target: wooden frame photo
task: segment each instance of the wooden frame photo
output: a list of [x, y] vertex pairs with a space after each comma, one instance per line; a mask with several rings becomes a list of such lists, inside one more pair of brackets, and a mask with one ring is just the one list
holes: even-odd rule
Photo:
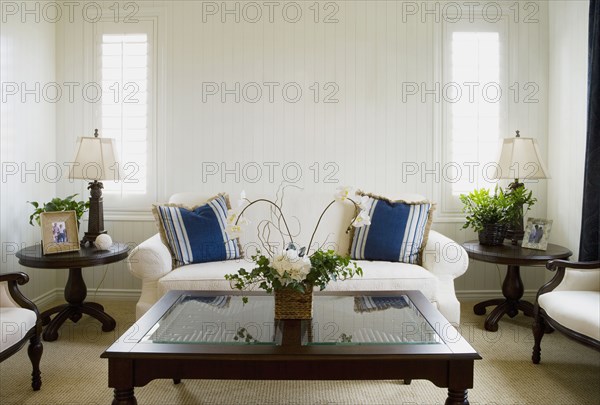
[[80, 247], [79, 241], [76, 212], [74, 211], [57, 211], [55, 212], [44, 212], [40, 214], [42, 233], [42, 246], [44, 255], [68, 252], [73, 251], [78, 251]]
[[528, 218], [522, 243], [522, 247], [540, 250], [546, 250], [549, 236], [552, 226], [553, 221], [540, 218]]

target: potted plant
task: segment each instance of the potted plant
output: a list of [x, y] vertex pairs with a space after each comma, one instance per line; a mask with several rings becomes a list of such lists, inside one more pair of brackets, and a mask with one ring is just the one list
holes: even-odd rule
[[[350, 198], [348, 188], [340, 188], [334, 200], [322, 212], [307, 246], [300, 248], [294, 241], [280, 206], [274, 202], [266, 199], [247, 201], [244, 195], [238, 209], [229, 211], [227, 232], [231, 239], [239, 237], [248, 223], [243, 214], [249, 207], [259, 202], [269, 203], [279, 215], [274, 223], [283, 223], [285, 229], [280, 233], [291, 240], [282, 251], [273, 251], [266, 246], [267, 255], [259, 253], [251, 257], [254, 267], [250, 271], [241, 267], [237, 273], [225, 275], [225, 279], [230, 281], [232, 287], [241, 290], [259, 288], [275, 295], [275, 319], [312, 319], [312, 298], [313, 286], [323, 290], [330, 281], [350, 278], [356, 275], [362, 276], [362, 269], [348, 256], [339, 255], [335, 251], [318, 248], [310, 255], [312, 242], [318, 227], [325, 213], [335, 202], [347, 200], [355, 204], [355, 214], [348, 228], [370, 225], [370, 219], [367, 212], [370, 202], [369, 197], [363, 197], [359, 203]], [[243, 297], [243, 301], [247, 303], [247, 297]]]
[[497, 187], [493, 195], [489, 190], [484, 188], [474, 190], [468, 194], [461, 194], [460, 199], [463, 204], [463, 210], [466, 214], [466, 221], [462, 228], [473, 228], [478, 234], [480, 243], [486, 245], [501, 245], [505, 237], [508, 225], [512, 223], [515, 214], [512, 205], [511, 199]]
[[57, 197], [46, 203], [39, 203], [35, 201], [29, 202], [35, 208], [34, 212], [30, 215], [29, 222], [33, 227], [33, 220], [40, 226], [40, 214], [44, 212], [67, 211], [75, 211], [77, 219], [78, 229], [80, 224], [80, 220], [83, 215], [89, 208], [90, 202], [88, 201], [77, 201], [73, 199], [79, 194], [74, 194], [62, 199]]

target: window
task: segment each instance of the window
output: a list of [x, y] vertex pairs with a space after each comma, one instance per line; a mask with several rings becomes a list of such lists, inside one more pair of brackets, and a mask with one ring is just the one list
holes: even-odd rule
[[499, 142], [505, 132], [504, 125], [507, 107], [505, 90], [507, 81], [506, 41], [504, 25], [500, 23], [492, 24], [480, 20], [446, 24], [443, 36], [443, 82], [445, 87], [443, 104], [442, 151], [443, 170], [442, 193], [442, 213], [459, 213], [462, 207], [458, 198], [460, 194], [467, 193], [476, 188], [492, 187], [495, 181], [491, 179], [495, 169]]
[[456, 180], [451, 184], [452, 194], [456, 196], [486, 185], [482, 170], [474, 170], [469, 174], [468, 169], [472, 162], [483, 164], [496, 160], [496, 150], [500, 133], [500, 99], [501, 95], [500, 80], [500, 53], [499, 34], [495, 32], [454, 32], [452, 36], [451, 48], [451, 82], [459, 84], [462, 94], [450, 100], [457, 100], [450, 105], [450, 119], [451, 161], [461, 168], [461, 173], [457, 173]]
[[116, 181], [104, 181], [104, 196], [110, 206], [122, 211], [143, 209], [155, 199], [156, 185], [151, 179], [155, 179], [154, 138], [153, 68], [155, 61], [152, 44], [153, 34], [152, 23], [139, 22], [126, 33], [117, 24], [103, 23], [98, 33], [99, 52], [97, 56], [98, 73], [102, 89], [101, 103], [97, 112], [97, 120], [101, 129], [101, 136], [116, 139], [120, 163], [120, 179]]

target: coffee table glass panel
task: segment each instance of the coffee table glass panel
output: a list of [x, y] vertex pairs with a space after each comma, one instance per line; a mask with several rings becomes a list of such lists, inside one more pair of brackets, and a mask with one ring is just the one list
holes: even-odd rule
[[[439, 336], [406, 295], [395, 296], [315, 296], [313, 302], [313, 321], [302, 321], [302, 345], [386, 345], [409, 344], [440, 344], [441, 340]], [[240, 296], [203, 296], [186, 294], [180, 296], [143, 338], [141, 343], [168, 344], [268, 345], [281, 345], [283, 323], [274, 321], [274, 301], [272, 296], [252, 296], [245, 305]]]
[[260, 296], [252, 297], [245, 305], [240, 296], [210, 296], [182, 295], [170, 308], [144, 337], [141, 342], [154, 343], [210, 344], [229, 345], [243, 344], [248, 345], [281, 345], [281, 331], [273, 320], [274, 308], [274, 299], [269, 296]]
[[387, 345], [410, 344], [440, 344], [441, 340], [439, 336], [414, 305], [408, 296], [404, 295], [395, 296], [315, 296], [313, 302], [313, 321], [303, 321], [302, 325], [303, 345]]

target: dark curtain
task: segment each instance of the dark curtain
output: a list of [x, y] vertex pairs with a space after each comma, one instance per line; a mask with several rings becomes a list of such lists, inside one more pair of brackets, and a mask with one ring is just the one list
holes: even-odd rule
[[588, 93], [587, 136], [585, 164], [582, 223], [580, 242], [579, 261], [585, 261], [600, 260], [600, 218], [599, 214], [600, 208], [600, 4], [595, 0], [591, 0], [589, 14], [588, 67]]

